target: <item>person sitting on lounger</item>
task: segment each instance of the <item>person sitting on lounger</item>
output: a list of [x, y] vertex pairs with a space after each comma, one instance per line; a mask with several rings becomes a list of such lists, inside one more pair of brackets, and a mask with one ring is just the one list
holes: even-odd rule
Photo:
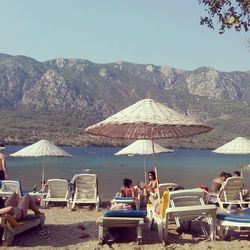
[[156, 178], [156, 175], [154, 171], [149, 171], [148, 175], [149, 183], [147, 185], [144, 189], [144, 196], [149, 199], [150, 202], [153, 203], [155, 193], [156, 193], [158, 182]]
[[[242, 198], [245, 199], [249, 197], [250, 195], [250, 190], [248, 189], [244, 189], [244, 183], [242, 186]], [[241, 173], [240, 172], [236, 170], [235, 172], [234, 170], [233, 177], [241, 177]]]
[[240, 172], [236, 170], [237, 171], [234, 171], [232, 176], [235, 177], [241, 177], [241, 173]]
[[7, 214], [11, 215], [17, 220], [23, 219], [26, 217], [28, 210], [29, 209], [33, 211], [36, 215], [38, 215], [42, 214], [36, 206], [34, 197], [33, 197], [29, 195], [28, 194], [23, 197], [21, 197], [15, 193], [14, 193], [6, 200], [5, 205], [3, 208], [0, 208], [0, 215], [7, 215]]
[[227, 178], [227, 174], [226, 172], [222, 172], [219, 177], [215, 178], [212, 182], [211, 187], [211, 192], [218, 193], [220, 191], [221, 187], [226, 179]]
[[123, 185], [120, 190], [120, 196], [123, 197], [136, 197], [136, 192], [132, 184], [132, 180], [130, 179], [125, 178], [123, 181]]

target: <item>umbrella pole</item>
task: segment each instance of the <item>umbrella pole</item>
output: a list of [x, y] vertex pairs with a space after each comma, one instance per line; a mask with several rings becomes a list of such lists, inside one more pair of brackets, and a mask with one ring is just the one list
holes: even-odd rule
[[145, 185], [147, 182], [147, 175], [146, 162], [145, 155], [144, 158], [144, 171]]
[[154, 170], [156, 175], [157, 185], [157, 194], [158, 198], [157, 198], [160, 206], [160, 198], [159, 185], [158, 174], [156, 165], [155, 150], [153, 137], [154, 131], [154, 127], [151, 132], [151, 140], [152, 144], [153, 158]]
[[45, 160], [43, 155], [43, 166], [42, 179], [42, 193], [44, 190], [44, 186], [45, 172]]

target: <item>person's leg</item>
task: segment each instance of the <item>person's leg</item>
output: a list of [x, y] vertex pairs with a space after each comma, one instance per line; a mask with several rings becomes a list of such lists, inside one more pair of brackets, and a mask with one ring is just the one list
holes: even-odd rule
[[13, 212], [13, 207], [12, 206], [8, 206], [8, 207], [1, 208], [0, 211], [0, 215], [9, 214], [13, 214], [14, 210]]
[[0, 215], [3, 215], [8, 214], [13, 215], [13, 216], [16, 220], [20, 220], [18, 219], [22, 218], [23, 213], [22, 213], [21, 209], [16, 207], [9, 206], [1, 209], [0, 210]]
[[24, 218], [27, 214], [28, 208], [29, 210], [30, 196], [28, 195], [24, 195], [26, 196], [22, 197], [18, 203], [17, 208], [21, 209], [23, 214], [23, 216]]
[[19, 196], [15, 193], [13, 193], [5, 202], [5, 207], [11, 206], [16, 207], [17, 207], [19, 199]]
[[31, 210], [36, 214], [41, 214], [41, 213], [38, 208], [36, 204], [35, 199], [34, 197], [30, 196], [29, 205], [29, 209]]

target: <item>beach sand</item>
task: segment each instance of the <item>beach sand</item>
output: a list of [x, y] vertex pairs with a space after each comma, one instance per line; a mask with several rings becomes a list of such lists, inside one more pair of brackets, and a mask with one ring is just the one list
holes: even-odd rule
[[[143, 228], [143, 241], [142, 245], [137, 245], [135, 242], [135, 237], [134, 230], [128, 229], [116, 230], [116, 243], [109, 245], [106, 244], [102, 246], [98, 245], [98, 227], [95, 221], [102, 214], [102, 210], [97, 212], [93, 208], [85, 206], [77, 209], [76, 211], [70, 211], [65, 207], [54, 207], [42, 209], [46, 216], [45, 228], [50, 234], [40, 235], [37, 233], [42, 230], [39, 228], [32, 229], [16, 236], [12, 246], [7, 248], [10, 249], [65, 249], [98, 250], [111, 249], [128, 250], [126, 249], [141, 250], [149, 250], [154, 249], [158, 250], [167, 249], [179, 249], [183, 250], [194, 249], [198, 249], [202, 250], [207, 249], [214, 249], [218, 250], [227, 249], [250, 249], [250, 234], [246, 232], [240, 234], [236, 231], [229, 232], [231, 237], [230, 241], [219, 241], [221, 240], [210, 241], [204, 237], [196, 222], [192, 224], [191, 232], [186, 232], [180, 236], [177, 234], [175, 225], [172, 225], [170, 229], [170, 245], [162, 246], [159, 240], [156, 227], [155, 226], [151, 232], [146, 224]], [[89, 237], [83, 238], [79, 237], [84, 233], [88, 233]], [[87, 228], [84, 230], [78, 228], [78, 225], [83, 225]]]

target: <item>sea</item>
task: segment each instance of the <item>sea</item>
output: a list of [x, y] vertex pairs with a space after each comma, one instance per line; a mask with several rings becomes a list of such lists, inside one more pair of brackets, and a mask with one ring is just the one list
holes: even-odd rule
[[[99, 191], [103, 200], [111, 199], [115, 193], [119, 191], [124, 178], [128, 178], [132, 179], [134, 186], [144, 180], [144, 158], [147, 171], [153, 170], [153, 159], [152, 155], [144, 156], [115, 156], [114, 154], [122, 149], [118, 147], [89, 147], [85, 148], [65, 146], [62, 148], [74, 156], [74, 158], [67, 158], [45, 157], [44, 159], [40, 157], [34, 158], [15, 158], [8, 155], [21, 149], [25, 146], [7, 146], [5, 150], [7, 157], [7, 164], [9, 172], [9, 179], [20, 180], [23, 191], [32, 191], [34, 186], [41, 187], [42, 170], [44, 160], [45, 172], [45, 179], [58, 178], [65, 178], [70, 181], [75, 174], [86, 173], [93, 173], [97, 174], [98, 178]], [[216, 177], [223, 171], [231, 173], [237, 170], [241, 171], [241, 166], [247, 165], [250, 161], [250, 156], [246, 155], [233, 155], [217, 154], [209, 150], [177, 149], [172, 153], [156, 154], [156, 163], [159, 180], [160, 183], [170, 182], [176, 183], [185, 188], [189, 188], [198, 187], [203, 184], [209, 187], [212, 180]], [[250, 171], [243, 169], [243, 176], [246, 182], [245, 187], [250, 189]]]

